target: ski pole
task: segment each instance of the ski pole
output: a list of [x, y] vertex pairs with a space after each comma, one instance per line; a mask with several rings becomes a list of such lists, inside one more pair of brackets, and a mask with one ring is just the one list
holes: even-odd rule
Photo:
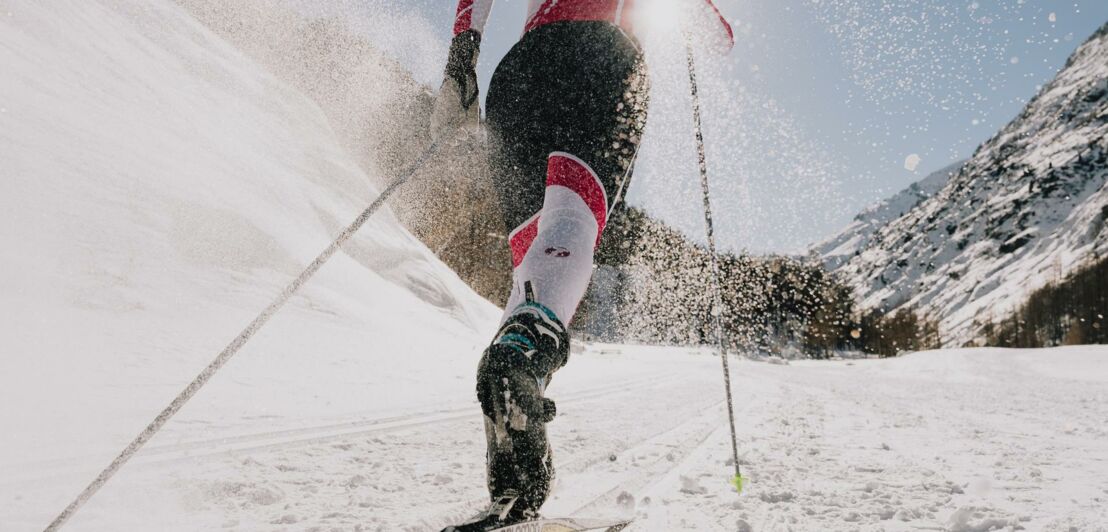
[[299, 276], [295, 279], [250, 323], [174, 398], [172, 402], [159, 413], [124, 449], [46, 528], [44, 532], [54, 532], [58, 530], [189, 401], [257, 332], [323, 265], [333, 255], [341, 248], [387, 200], [390, 196], [424, 166], [446, 141], [452, 138], [457, 130], [455, 120], [444, 130], [448, 131], [437, 139], [403, 172], [384, 189], [373, 202], [318, 255]]
[[713, 220], [711, 210], [705, 146], [702, 129], [700, 102], [695, 67], [694, 54], [691, 34], [685, 28], [684, 33], [692, 106], [694, 127], [698, 154], [698, 162], [705, 220], [705, 226], [713, 283], [713, 306], [710, 313], [713, 317], [716, 340], [722, 364], [735, 475], [732, 481], [738, 492], [742, 492], [744, 481], [741, 472], [737, 447], [736, 429], [727, 350], [726, 351], [722, 322], [723, 304], [719, 265], [715, 246]]

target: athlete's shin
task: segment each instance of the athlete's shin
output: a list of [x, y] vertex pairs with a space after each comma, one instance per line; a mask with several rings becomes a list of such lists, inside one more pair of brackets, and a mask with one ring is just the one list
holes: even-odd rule
[[[514, 273], [513, 289], [506, 308], [508, 315], [525, 300], [523, 284], [529, 281], [533, 287], [535, 301], [552, 310], [563, 323], [569, 323], [588, 286], [593, 268], [593, 244], [597, 233], [596, 224], [592, 219], [572, 210], [557, 210], [544, 214], [540, 221], [537, 236]], [[548, 191], [548, 196], [568, 194], [563, 190]]]
[[514, 265], [513, 290], [506, 308], [508, 315], [525, 299], [524, 284], [530, 282], [535, 301], [552, 310], [562, 322], [568, 324], [587, 289], [593, 269], [594, 251], [606, 222], [607, 210], [607, 196], [595, 173], [584, 162], [570, 154], [555, 152], [549, 156], [546, 192], [541, 211], [514, 231], [510, 238]]

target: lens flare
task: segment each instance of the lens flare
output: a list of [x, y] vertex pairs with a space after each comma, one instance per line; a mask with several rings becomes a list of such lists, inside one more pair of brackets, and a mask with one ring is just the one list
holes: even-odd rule
[[639, 0], [636, 6], [635, 25], [641, 33], [663, 33], [678, 32], [680, 28], [680, 21], [682, 14], [679, 2], [675, 0]]

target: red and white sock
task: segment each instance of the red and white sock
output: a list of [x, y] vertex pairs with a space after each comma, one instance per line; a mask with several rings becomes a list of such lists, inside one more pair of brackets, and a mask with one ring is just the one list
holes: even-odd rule
[[513, 231], [509, 236], [514, 268], [512, 292], [507, 305], [505, 318], [524, 300], [523, 283], [531, 281], [536, 301], [552, 310], [562, 322], [568, 324], [587, 289], [592, 274], [594, 253], [607, 220], [608, 206], [605, 191], [594, 171], [584, 162], [569, 153], [555, 152], [548, 157], [547, 181], [543, 206], [540, 212]]

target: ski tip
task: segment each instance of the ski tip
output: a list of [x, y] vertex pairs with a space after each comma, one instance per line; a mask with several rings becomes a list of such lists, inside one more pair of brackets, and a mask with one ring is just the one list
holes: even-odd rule
[[741, 494], [746, 483], [746, 479], [740, 474], [736, 474], [731, 480], [732, 485], [734, 486], [739, 494]]

